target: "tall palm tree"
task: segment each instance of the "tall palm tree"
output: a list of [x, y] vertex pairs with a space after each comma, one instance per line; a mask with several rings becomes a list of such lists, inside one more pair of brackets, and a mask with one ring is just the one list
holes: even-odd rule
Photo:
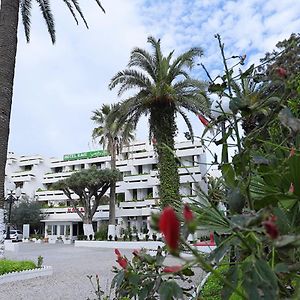
[[140, 48], [135, 48], [131, 53], [128, 68], [117, 73], [111, 80], [108, 88], [112, 89], [119, 86], [119, 97], [127, 90], [136, 89], [138, 90], [135, 94], [122, 102], [120, 108], [121, 116], [119, 120], [121, 124], [128, 120], [136, 126], [139, 120], [142, 115], [149, 115], [149, 137], [156, 140], [155, 148], [158, 154], [158, 164], [160, 180], [160, 197], [162, 206], [170, 205], [180, 207], [179, 178], [176, 159], [174, 156], [174, 140], [177, 130], [177, 126], [175, 120], [177, 113], [181, 115], [186, 123], [192, 135], [192, 127], [188, 117], [185, 111], [190, 111], [196, 114], [200, 112], [207, 113], [209, 109], [209, 102], [204, 93], [205, 84], [198, 80], [191, 78], [187, 71], [194, 67], [196, 58], [202, 55], [202, 48], [192, 48], [177, 57], [173, 59], [174, 50], [166, 57], [162, 54], [160, 41], [150, 36], [148, 40], [152, 47], [153, 51], [152, 53]]
[[[111, 159], [111, 169], [116, 169], [116, 163], [117, 155], [121, 150], [123, 145], [128, 143], [134, 139], [133, 130], [134, 129], [131, 123], [127, 123], [122, 126], [117, 126], [116, 119], [112, 118], [111, 112], [114, 112], [115, 116], [119, 111], [119, 104], [113, 104], [111, 105], [103, 104], [101, 108], [94, 111], [91, 119], [98, 125], [94, 129], [92, 135], [93, 139], [98, 140], [101, 145], [110, 153]], [[115, 207], [116, 187], [116, 183], [112, 181], [110, 189], [109, 225], [115, 225]]]
[[[3, 216], [4, 212], [4, 192], [5, 170], [6, 163], [10, 120], [13, 91], [13, 86], [15, 67], [15, 62], [17, 47], [17, 31], [19, 20], [19, 12], [21, 12], [22, 19], [25, 30], [26, 39], [29, 43], [30, 37], [31, 11], [33, 0], [1, 0], [0, 3], [0, 85], [0, 258], [3, 258], [3, 238], [4, 220]], [[54, 19], [50, 7], [50, 0], [36, 0], [44, 18], [53, 44], [55, 43], [55, 32]], [[87, 26], [86, 21], [79, 5], [78, 0], [62, 0], [67, 6], [77, 23], [76, 10]], [[98, 0], [95, 0], [102, 10], [103, 8]]]

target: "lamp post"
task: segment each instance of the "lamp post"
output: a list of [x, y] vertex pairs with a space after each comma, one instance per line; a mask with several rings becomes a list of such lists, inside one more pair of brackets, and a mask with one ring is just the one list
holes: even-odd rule
[[[19, 199], [21, 195], [21, 190], [19, 186], [16, 190], [14, 184], [14, 187], [10, 189], [10, 192], [6, 199], [6, 202], [7, 200], [9, 206], [8, 209], [8, 220], [7, 225], [6, 240], [10, 240], [10, 230], [11, 214], [12, 204]], [[13, 191], [15, 188], [15, 192], [14, 194], [16, 195], [13, 195]]]

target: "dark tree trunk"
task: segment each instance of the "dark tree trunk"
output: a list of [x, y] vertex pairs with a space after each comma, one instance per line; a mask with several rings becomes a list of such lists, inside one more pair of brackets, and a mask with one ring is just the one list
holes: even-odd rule
[[0, 21], [0, 93], [0, 208], [3, 208], [4, 200], [4, 190], [5, 170], [7, 155], [9, 128], [13, 90], [13, 85], [14, 77], [17, 42], [18, 15], [19, 11], [19, 0], [1, 0]]
[[[109, 213], [109, 225], [116, 225], [115, 218], [115, 210], [116, 186], [116, 182], [111, 182], [110, 191]], [[111, 163], [111, 169], [114, 170], [116, 169], [116, 142], [114, 139], [112, 143]]]
[[175, 110], [172, 104], [167, 104], [162, 102], [151, 108], [150, 125], [157, 143], [155, 147], [158, 155], [158, 165], [160, 184], [160, 194], [161, 208], [169, 205], [173, 207], [177, 210], [181, 210], [181, 204], [179, 190], [180, 183], [176, 159], [173, 152], [174, 150], [174, 139], [177, 129], [175, 121]]
[[7, 156], [9, 129], [11, 110], [15, 66], [17, 43], [17, 33], [19, 9], [19, 0], [1, 0], [0, 19], [0, 232], [1, 230], [0, 239], [0, 256], [2, 256], [3, 234], [2, 235], [4, 224], [3, 216], [4, 200], [4, 193], [5, 171]]

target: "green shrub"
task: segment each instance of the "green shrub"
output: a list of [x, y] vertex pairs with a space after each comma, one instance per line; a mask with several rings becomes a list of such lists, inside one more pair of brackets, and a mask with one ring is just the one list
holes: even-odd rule
[[[221, 300], [221, 292], [223, 287], [223, 283], [213, 274], [211, 274], [208, 278], [202, 289], [201, 293], [201, 297], [204, 299], [209, 300]], [[216, 270], [220, 273], [225, 276], [225, 275], [228, 270], [228, 266], [226, 265], [217, 268]]]
[[37, 268], [36, 264], [32, 261], [17, 261], [9, 260], [3, 259], [5, 260], [0, 260], [0, 275], [1, 275], [12, 272], [21, 271], [25, 270], [36, 269]]
[[87, 240], [87, 236], [85, 235], [78, 235], [77, 238], [79, 240]]
[[108, 226], [106, 225], [101, 225], [98, 231], [95, 233], [94, 238], [96, 240], [101, 240], [99, 241], [106, 240], [107, 240]]

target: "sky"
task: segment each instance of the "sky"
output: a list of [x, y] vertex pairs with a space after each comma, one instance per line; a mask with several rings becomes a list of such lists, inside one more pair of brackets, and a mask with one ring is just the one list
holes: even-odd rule
[[[20, 21], [13, 102], [9, 146], [9, 150], [21, 155], [39, 154], [48, 157], [61, 157], [65, 154], [93, 150], [100, 147], [90, 138], [94, 124], [90, 119], [93, 110], [100, 108], [102, 104], [115, 103], [123, 99], [117, 97], [117, 92], [108, 90], [108, 85], [111, 79], [117, 72], [126, 68], [131, 50], [135, 47], [150, 49], [146, 39], [150, 35], [161, 39], [163, 53], [175, 50], [175, 56], [192, 47], [203, 47], [204, 55], [199, 59], [199, 63], [203, 63], [213, 77], [222, 73], [221, 59], [217, 41], [214, 37], [216, 33], [220, 34], [225, 45], [227, 56], [247, 54], [246, 66], [259, 61], [267, 51], [274, 49], [277, 42], [289, 37], [292, 32], [299, 32], [300, 24], [300, 0], [238, 0], [234, 1], [218, 0], [101, 0], [107, 14], [101, 12], [94, 0], [80, 0], [81, 6], [89, 25], [88, 30], [80, 19], [78, 27], [62, 0], [50, 0], [55, 20], [57, 42], [52, 46], [45, 23], [34, 0], [33, 2], [31, 40], [28, 45], [25, 40], [23, 27]], [[147, 122], [144, 118], [137, 128], [137, 140], [148, 139]], [[200, 135], [203, 129], [196, 116], [190, 115], [196, 135]], [[203, 69], [199, 65], [192, 74], [196, 78], [206, 80]], [[182, 121], [178, 120], [179, 140], [186, 129]]]

